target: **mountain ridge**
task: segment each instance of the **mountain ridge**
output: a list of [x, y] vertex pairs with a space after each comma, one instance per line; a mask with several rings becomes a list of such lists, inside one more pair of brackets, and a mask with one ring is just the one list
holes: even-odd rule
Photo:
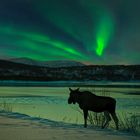
[[40, 61], [31, 59], [29, 58], [23, 57], [21, 58], [14, 58], [7, 60], [9, 61], [17, 63], [26, 64], [36, 66], [52, 67], [56, 68], [54, 67], [64, 67], [79, 66], [84, 66], [86, 65], [80, 62], [68, 60], [61, 60], [47, 61]]
[[135, 81], [140, 80], [140, 65], [99, 65], [81, 66], [61, 67], [53, 67], [55, 68], [50, 67], [36, 66], [18, 63], [13, 62], [5, 60], [0, 60], [0, 80], [11, 80], [40, 81], [87, 81], [93, 80], [96, 81], [129, 81], [133, 80]]

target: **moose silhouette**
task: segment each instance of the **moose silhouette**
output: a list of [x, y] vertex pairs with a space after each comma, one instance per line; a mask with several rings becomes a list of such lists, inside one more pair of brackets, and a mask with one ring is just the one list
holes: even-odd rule
[[70, 88], [69, 87], [70, 93], [70, 95], [68, 99], [68, 104], [74, 103], [72, 104], [78, 103], [80, 108], [83, 110], [84, 116], [84, 127], [87, 127], [87, 123], [88, 111], [91, 111], [99, 113], [100, 112], [104, 112], [104, 115], [106, 119], [105, 123], [104, 123], [102, 128], [105, 128], [109, 123], [110, 120], [111, 122], [111, 115], [115, 123], [117, 131], [118, 129], [118, 119], [115, 112], [116, 104], [116, 100], [114, 98], [110, 97], [102, 96], [98, 96], [88, 91], [82, 91], [84, 92], [79, 91], [79, 88], [75, 90], [73, 90]]

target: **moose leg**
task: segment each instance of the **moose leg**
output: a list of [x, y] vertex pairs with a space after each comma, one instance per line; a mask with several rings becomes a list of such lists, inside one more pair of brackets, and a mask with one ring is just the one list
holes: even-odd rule
[[111, 121], [111, 116], [110, 118], [109, 112], [105, 111], [104, 113], [106, 120], [105, 124], [101, 127], [104, 128], [108, 126], [109, 125], [109, 121]]
[[84, 127], [87, 127], [87, 122], [88, 110], [83, 110], [84, 116]]
[[111, 114], [116, 126], [116, 130], [120, 129], [119, 128], [118, 123], [119, 122], [117, 116], [115, 112], [113, 113], [111, 113]]

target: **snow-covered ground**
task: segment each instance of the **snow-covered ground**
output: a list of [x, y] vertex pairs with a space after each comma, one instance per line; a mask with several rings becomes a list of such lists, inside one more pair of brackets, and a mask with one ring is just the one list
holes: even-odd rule
[[[0, 87], [0, 104], [6, 103], [8, 106], [12, 107], [13, 112], [9, 113], [1, 110], [0, 113], [0, 129], [0, 135], [3, 140], [10, 140], [8, 139], [15, 140], [33, 140], [35, 139], [40, 140], [53, 139], [60, 140], [67, 139], [74, 140], [78, 139], [85, 140], [95, 139], [102, 140], [106, 140], [110, 139], [117, 140], [136, 140], [140, 138], [138, 137], [130, 136], [130, 134], [119, 131], [115, 131], [114, 129], [108, 129], [104, 130], [91, 127], [90, 128], [89, 124], [87, 129], [83, 128], [83, 116], [79, 112], [74, 110], [79, 108], [78, 105], [68, 105], [67, 101], [69, 94], [69, 89], [66, 87]], [[97, 88], [83, 87], [79, 90], [89, 90], [99, 95], [103, 93], [109, 96], [116, 98], [117, 102], [117, 112], [124, 112], [129, 113], [133, 112], [139, 115], [140, 113], [140, 97], [138, 94], [140, 93], [140, 89], [130, 88]]]
[[3, 140], [51, 140], [77, 140], [77, 139], [84, 140], [132, 140], [139, 140], [139, 136], [133, 136], [127, 133], [123, 133], [119, 131], [107, 130], [96, 129], [90, 128], [84, 128], [80, 125], [76, 125], [72, 124], [63, 123], [47, 120], [49, 119], [43, 119], [35, 117], [31, 117], [27, 115], [16, 113], [9, 113], [1, 111], [0, 112], [0, 138]]
[[[38, 117], [50, 119], [50, 120], [66, 122], [68, 123], [83, 124], [83, 117], [77, 110], [79, 109], [78, 105], [68, 105], [67, 101], [69, 94], [69, 89], [65, 87], [0, 87], [0, 103], [3, 104], [4, 102], [8, 104], [12, 107], [12, 111], [30, 115], [30, 116], [34, 117]], [[114, 97], [117, 101], [117, 112], [124, 112], [124, 109], [126, 113], [134, 113], [138, 115], [140, 115], [140, 96], [136, 94], [140, 93], [140, 89], [130, 88], [132, 89], [126, 88], [80, 88], [81, 92], [83, 90], [90, 90], [95, 93], [99, 95], [100, 95], [105, 92], [108, 96], [110, 96]]]

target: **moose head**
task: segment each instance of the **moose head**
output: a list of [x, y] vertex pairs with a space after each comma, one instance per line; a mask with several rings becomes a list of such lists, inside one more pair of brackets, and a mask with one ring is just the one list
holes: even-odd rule
[[76, 96], [79, 91], [79, 88], [75, 89], [77, 90], [73, 90], [70, 88], [69, 87], [70, 92], [69, 96], [70, 95], [68, 99], [68, 104], [72, 104], [71, 103], [75, 104], [76, 102]]

